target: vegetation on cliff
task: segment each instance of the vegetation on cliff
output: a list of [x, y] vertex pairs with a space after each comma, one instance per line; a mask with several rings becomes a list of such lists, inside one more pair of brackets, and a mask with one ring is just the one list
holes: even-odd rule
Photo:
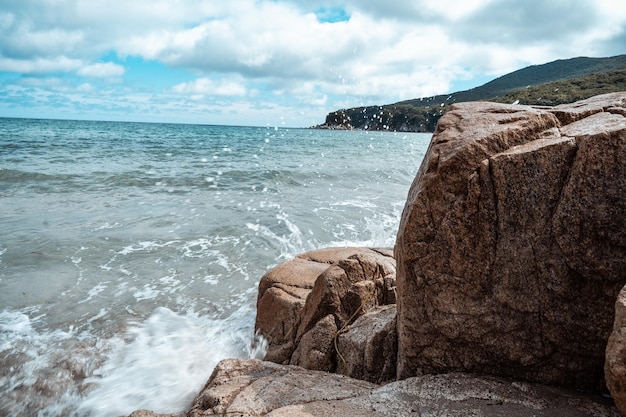
[[534, 86], [530, 86], [524, 89], [514, 91], [503, 96], [494, 98], [491, 101], [503, 103], [510, 103], [519, 102], [519, 104], [536, 105], [547, 105], [551, 106], [573, 102], [585, 99], [602, 94], [622, 91], [626, 91], [626, 68], [620, 70], [603, 72], [589, 75], [568, 80], [551, 82]]
[[470, 101], [492, 101], [504, 103], [515, 103], [531, 105], [556, 105], [574, 102], [597, 95], [611, 92], [626, 91], [626, 55], [607, 58], [577, 58], [556, 61], [541, 65], [527, 67], [498, 78], [473, 89], [449, 94], [403, 101], [389, 105], [371, 106], [337, 110], [328, 114], [324, 123], [314, 127], [325, 129], [344, 129], [433, 132], [439, 119], [447, 110], [449, 104]]

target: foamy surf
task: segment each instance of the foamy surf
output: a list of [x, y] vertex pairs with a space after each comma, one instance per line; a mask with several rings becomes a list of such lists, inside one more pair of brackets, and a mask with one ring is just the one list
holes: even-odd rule
[[150, 409], [162, 412], [178, 412], [184, 410], [207, 380], [216, 364], [222, 359], [227, 357], [260, 358], [264, 355], [264, 345], [253, 338], [254, 311], [248, 307], [242, 307], [225, 319], [211, 319], [193, 312], [177, 313], [160, 306], [145, 322], [133, 324], [125, 335], [131, 342], [120, 339], [111, 340], [111, 351], [105, 361], [85, 382], [94, 386], [81, 402], [78, 413], [98, 417], [121, 415], [135, 409]]
[[38, 409], [38, 415], [45, 416], [63, 415], [105, 417], [127, 414], [138, 408], [152, 409], [161, 412], [177, 412], [185, 409], [209, 377], [216, 363], [227, 357], [262, 358], [265, 346], [262, 340], [254, 336], [254, 310], [246, 306], [221, 319], [210, 318], [192, 311], [178, 313], [160, 306], [144, 321], [127, 323], [127, 329], [121, 334], [108, 339], [99, 338], [89, 332], [37, 330], [34, 326], [38, 319], [31, 319], [25, 313], [4, 311], [0, 313], [2, 368], [9, 373], [0, 378], [5, 394], [0, 410], [7, 415], [25, 416]]

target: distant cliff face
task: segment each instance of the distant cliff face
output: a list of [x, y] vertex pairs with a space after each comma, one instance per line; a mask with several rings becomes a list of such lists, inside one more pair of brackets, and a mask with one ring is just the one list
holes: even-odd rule
[[372, 106], [338, 110], [328, 114], [325, 123], [314, 127], [320, 129], [353, 130], [396, 131], [397, 132], [433, 132], [439, 119], [443, 115], [445, 108], [443, 107], [421, 108], [409, 105], [391, 105], [389, 106]]

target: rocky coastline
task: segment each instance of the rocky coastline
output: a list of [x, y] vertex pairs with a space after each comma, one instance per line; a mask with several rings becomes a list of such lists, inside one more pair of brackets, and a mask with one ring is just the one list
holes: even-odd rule
[[626, 93], [612, 93], [556, 107], [525, 106], [478, 102], [456, 104], [442, 117], [408, 195], [394, 248], [326, 248], [302, 254], [268, 271], [259, 282], [256, 329], [269, 343], [264, 361], [231, 359], [221, 361], [188, 410], [178, 414], [159, 414], [139, 409], [131, 417], [270, 416], [626, 416]]

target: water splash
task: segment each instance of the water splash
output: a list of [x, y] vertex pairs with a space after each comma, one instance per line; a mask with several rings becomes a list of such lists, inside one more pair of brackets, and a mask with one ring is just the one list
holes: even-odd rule
[[107, 360], [84, 382], [95, 386], [82, 402], [79, 412], [95, 417], [127, 414], [137, 409], [149, 409], [161, 413], [180, 412], [190, 405], [198, 390], [206, 381], [217, 363], [226, 357], [257, 358], [264, 356], [264, 343], [255, 343], [253, 331], [254, 313], [249, 307], [242, 307], [225, 319], [212, 319], [191, 311], [181, 314], [160, 306], [148, 319], [141, 323], [133, 323], [127, 332], [125, 338], [112, 340], [112, 348]]
[[5, 311], [0, 314], [0, 368], [7, 372], [0, 379], [4, 394], [0, 414], [13, 416], [30, 415], [37, 409], [40, 416], [77, 416], [104, 417], [129, 414], [134, 410], [144, 408], [160, 412], [180, 412], [188, 406], [220, 360], [228, 357], [251, 358], [263, 358], [267, 344], [254, 334], [254, 310], [250, 307], [241, 307], [225, 318], [213, 318], [190, 311], [179, 313], [160, 306], [143, 322], [128, 322], [126, 331], [109, 339], [98, 338], [89, 331], [78, 332], [74, 329], [50, 331], [36, 328], [37, 319], [31, 319], [26, 313]]

